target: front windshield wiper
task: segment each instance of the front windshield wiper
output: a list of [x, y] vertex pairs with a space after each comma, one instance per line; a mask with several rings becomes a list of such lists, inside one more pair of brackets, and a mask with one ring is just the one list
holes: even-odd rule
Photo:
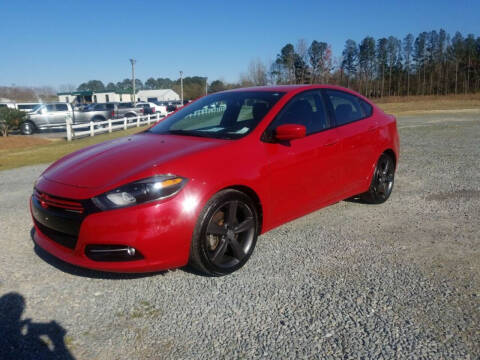
[[[169, 130], [167, 131], [155, 134], [180, 135], [207, 138], [227, 139], [230, 140], [235, 138], [228, 135], [229, 134], [222, 133], [212, 132], [193, 130]], [[147, 131], [154, 132], [151, 129]]]

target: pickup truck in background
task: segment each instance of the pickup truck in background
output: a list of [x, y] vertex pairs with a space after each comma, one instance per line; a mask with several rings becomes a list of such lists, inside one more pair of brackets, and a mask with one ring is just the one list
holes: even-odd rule
[[152, 102], [137, 102], [136, 105], [137, 108], [143, 108], [144, 110], [144, 114], [154, 114], [159, 113], [161, 117], [162, 116], [166, 116], [168, 114], [167, 111], [167, 107], [163, 105], [160, 105], [156, 103]]
[[48, 128], [64, 126], [68, 117], [72, 118], [72, 123], [77, 124], [104, 121], [108, 119], [116, 119], [126, 117], [135, 117], [143, 114], [143, 108], [135, 108], [132, 103], [98, 103], [92, 104], [80, 110], [75, 110], [70, 103], [59, 103], [53, 103], [43, 104], [33, 111], [28, 113], [27, 118], [20, 126], [21, 133], [25, 135], [31, 135], [37, 130], [43, 130]]

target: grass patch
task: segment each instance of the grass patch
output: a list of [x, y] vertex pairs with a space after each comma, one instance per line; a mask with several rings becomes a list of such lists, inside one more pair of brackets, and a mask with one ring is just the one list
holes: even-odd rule
[[422, 113], [426, 113], [434, 111], [469, 109], [480, 109], [480, 93], [478, 94], [460, 95], [438, 96], [421, 96], [399, 97], [387, 97], [380, 99], [372, 99], [376, 104], [386, 112], [394, 115]]
[[[133, 128], [123, 131], [119, 131], [111, 133], [94, 136], [68, 142], [62, 139], [49, 140], [40, 138], [33, 138], [25, 136], [13, 136], [5, 138], [0, 138], [0, 170], [4, 170], [24, 166], [52, 162], [70, 153], [85, 147], [106, 141], [125, 136], [131, 135], [146, 129], [148, 126]], [[23, 146], [18, 145], [23, 141]]]

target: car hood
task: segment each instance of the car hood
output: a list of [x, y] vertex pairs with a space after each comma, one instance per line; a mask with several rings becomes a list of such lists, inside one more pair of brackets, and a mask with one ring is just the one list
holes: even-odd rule
[[219, 146], [225, 142], [224, 140], [174, 135], [161, 135], [145, 133], [122, 138], [92, 146], [68, 155], [52, 165], [43, 173], [43, 177], [51, 181], [67, 185], [84, 188], [107, 188], [118, 185], [144, 177], [162, 173], [163, 164], [174, 161], [193, 153]]

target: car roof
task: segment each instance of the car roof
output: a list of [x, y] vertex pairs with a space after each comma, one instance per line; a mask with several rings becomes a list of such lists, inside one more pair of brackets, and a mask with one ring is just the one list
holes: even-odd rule
[[298, 90], [303, 90], [323, 88], [328, 88], [344, 90], [349, 90], [342, 87], [337, 86], [333, 85], [323, 84], [301, 84], [297, 85], [286, 85], [264, 86], [257, 86], [251, 87], [239, 88], [228, 90], [228, 92], [245, 91], [258, 91], [279, 92], [294, 92]]

